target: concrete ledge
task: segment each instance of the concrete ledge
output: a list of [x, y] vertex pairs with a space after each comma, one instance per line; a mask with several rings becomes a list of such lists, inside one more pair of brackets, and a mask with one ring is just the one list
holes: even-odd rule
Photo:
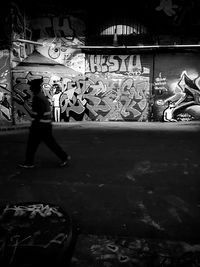
[[[53, 127], [55, 128], [66, 129], [64, 128], [71, 129], [77, 129], [81, 130], [85, 129], [112, 130], [124, 130], [131, 129], [129, 130], [150, 131], [182, 131], [195, 132], [200, 131], [200, 121], [182, 122], [175, 123], [173, 122], [166, 123], [160, 122], [136, 122], [114, 121], [105, 122], [89, 121], [76, 121], [74, 122], [52, 122]], [[0, 125], [0, 132], [2, 131], [19, 130], [26, 129], [30, 126], [31, 122], [27, 123], [7, 126]]]
[[14, 125], [4, 126], [0, 126], [0, 131], [6, 131], [17, 130], [26, 129], [30, 126], [29, 122], [28, 124], [18, 125]]

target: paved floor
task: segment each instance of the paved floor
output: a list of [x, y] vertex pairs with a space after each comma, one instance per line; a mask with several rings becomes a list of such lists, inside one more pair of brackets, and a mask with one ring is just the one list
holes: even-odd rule
[[142, 238], [159, 238], [167, 240], [180, 240], [194, 242], [198, 242], [200, 238], [200, 174], [199, 148], [200, 142], [200, 126], [198, 122], [182, 123], [159, 123], [111, 122], [107, 123], [93, 122], [58, 124], [54, 125], [54, 134], [59, 143], [72, 155], [71, 167], [62, 169], [57, 167], [58, 158], [42, 144], [37, 153], [36, 161], [37, 167], [32, 170], [22, 170], [17, 167], [18, 162], [23, 161], [28, 131], [25, 129], [0, 132], [0, 204], [28, 201], [46, 202], [61, 205], [71, 216], [75, 225], [79, 228], [81, 234], [108, 235], [128, 236]]
[[139, 238], [115, 236], [115, 237], [108, 236], [86, 235], [81, 235], [78, 240], [71, 262], [71, 267], [106, 267], [104, 266], [113, 267], [184, 267], [198, 267], [200, 264], [200, 245], [196, 244], [192, 245], [186, 242], [166, 240]]

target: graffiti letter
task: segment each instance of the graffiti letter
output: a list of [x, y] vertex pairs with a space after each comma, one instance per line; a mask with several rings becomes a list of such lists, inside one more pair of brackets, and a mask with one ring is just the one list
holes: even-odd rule
[[109, 59], [109, 64], [110, 62], [109, 68], [109, 72], [114, 72], [118, 70], [119, 68], [119, 62], [116, 58], [115, 60], [115, 56], [110, 56]]
[[132, 72], [136, 70], [140, 70], [142, 69], [141, 64], [140, 55], [131, 55], [129, 59], [128, 68], [128, 72]]
[[107, 60], [106, 56], [103, 56], [102, 54], [101, 59], [102, 72], [107, 72], [108, 70], [108, 66], [106, 64], [106, 60]]
[[90, 55], [89, 59], [90, 63], [90, 69], [92, 73], [98, 71], [96, 72], [101, 72], [101, 60], [100, 55]]
[[127, 71], [127, 70], [126, 66], [125, 61], [128, 57], [127, 55], [122, 55], [120, 56], [119, 56], [121, 60], [121, 63], [120, 70], [118, 71], [123, 72]]

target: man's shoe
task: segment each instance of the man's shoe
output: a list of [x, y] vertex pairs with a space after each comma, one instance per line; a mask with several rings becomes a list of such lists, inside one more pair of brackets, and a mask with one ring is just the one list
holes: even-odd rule
[[71, 159], [71, 157], [69, 154], [66, 159], [59, 164], [60, 168], [61, 167], [69, 166], [69, 163]]
[[22, 163], [23, 164], [18, 164], [19, 167], [22, 168], [28, 169], [33, 168], [36, 166], [34, 164], [30, 164]]

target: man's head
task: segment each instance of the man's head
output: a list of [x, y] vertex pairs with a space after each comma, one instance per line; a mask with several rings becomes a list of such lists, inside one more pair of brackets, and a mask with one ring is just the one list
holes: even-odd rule
[[34, 94], [38, 94], [41, 90], [41, 86], [43, 82], [43, 78], [39, 78], [41, 79], [35, 79], [28, 82], [29, 86], [30, 84], [30, 89]]

